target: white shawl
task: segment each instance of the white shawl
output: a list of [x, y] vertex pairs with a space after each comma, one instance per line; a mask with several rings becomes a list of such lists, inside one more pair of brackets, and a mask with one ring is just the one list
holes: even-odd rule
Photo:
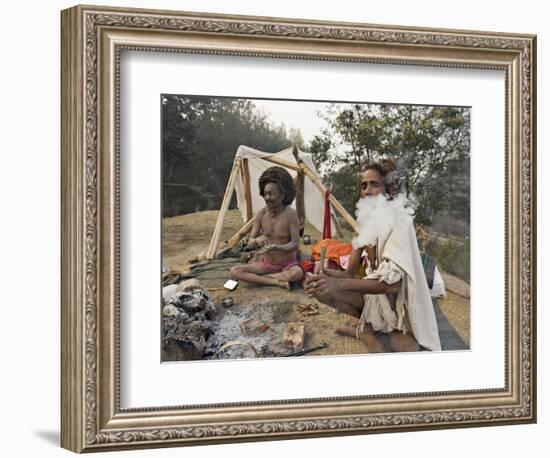
[[406, 218], [398, 222], [387, 238], [379, 247], [379, 260], [389, 259], [399, 266], [406, 274], [406, 279], [403, 279], [401, 288], [405, 288], [403, 294], [407, 309], [409, 321], [414, 335], [419, 344], [432, 351], [440, 351], [441, 347], [435, 314], [418, 247], [412, 219]]

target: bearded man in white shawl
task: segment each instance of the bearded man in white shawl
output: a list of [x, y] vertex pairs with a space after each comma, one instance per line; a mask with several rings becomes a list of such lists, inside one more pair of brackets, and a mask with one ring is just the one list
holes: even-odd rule
[[[361, 197], [357, 206], [357, 218], [359, 226], [359, 235], [352, 240], [353, 251], [346, 271], [324, 269], [322, 273], [310, 276], [306, 281], [306, 291], [321, 301], [351, 316], [345, 327], [338, 329], [337, 333], [359, 338], [366, 344], [370, 352], [395, 352], [427, 350], [440, 351], [441, 347], [435, 314], [418, 247], [413, 222], [412, 211], [405, 196], [399, 193], [392, 176], [395, 172], [395, 163], [387, 160], [381, 163], [373, 163], [366, 166], [361, 172]], [[388, 335], [389, 350], [379, 338], [381, 333]], [[363, 273], [358, 274], [362, 259], [366, 260]]]

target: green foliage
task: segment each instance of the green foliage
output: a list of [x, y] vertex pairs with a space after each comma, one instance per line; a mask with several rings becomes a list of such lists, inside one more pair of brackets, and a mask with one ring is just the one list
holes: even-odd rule
[[325, 178], [325, 182], [332, 192], [338, 199], [343, 206], [353, 215], [355, 211], [355, 206], [360, 196], [357, 184], [357, 173], [353, 166], [345, 165], [335, 171]]
[[[399, 175], [403, 177], [404, 191], [414, 195], [418, 204], [416, 222], [428, 226], [432, 224], [434, 216], [441, 212], [445, 212], [460, 220], [469, 222], [470, 170], [469, 166], [470, 148], [470, 112], [465, 108], [402, 105], [332, 104], [320, 115], [326, 120], [329, 127], [311, 141], [310, 147], [315, 163], [322, 174], [324, 181], [333, 185], [335, 196], [341, 200], [349, 211], [353, 211], [358, 194], [357, 184], [360, 171], [369, 162], [388, 158], [397, 159]], [[355, 187], [343, 184], [343, 179], [350, 179]]]
[[[284, 126], [275, 127], [271, 125], [264, 115], [256, 110], [253, 102], [243, 99], [172, 95], [162, 95], [162, 110], [163, 200], [163, 215], [167, 216], [199, 210], [219, 208], [222, 200], [236, 150], [241, 144], [265, 151], [279, 151], [291, 145]], [[301, 136], [298, 130], [292, 133], [297, 140]]]
[[467, 238], [464, 242], [460, 242], [451, 240], [440, 242], [431, 243], [426, 247], [426, 251], [432, 256], [436, 258], [439, 268], [444, 271], [456, 276], [470, 284], [470, 242]]
[[329, 153], [331, 149], [332, 145], [328, 132], [323, 132], [322, 134], [314, 136], [309, 145], [308, 150], [312, 157], [312, 159], [318, 171], [322, 169], [320, 168], [327, 163], [329, 159]]
[[297, 146], [301, 151], [305, 151], [306, 149], [306, 145], [301, 132], [299, 129], [294, 128], [290, 128], [288, 132], [288, 138], [291, 143], [292, 144]]

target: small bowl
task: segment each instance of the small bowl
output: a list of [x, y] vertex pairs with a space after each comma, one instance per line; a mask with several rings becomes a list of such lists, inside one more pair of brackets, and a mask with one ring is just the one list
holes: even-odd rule
[[222, 299], [222, 301], [221, 303], [223, 307], [227, 308], [232, 306], [234, 302], [233, 303], [233, 298], [229, 297]]

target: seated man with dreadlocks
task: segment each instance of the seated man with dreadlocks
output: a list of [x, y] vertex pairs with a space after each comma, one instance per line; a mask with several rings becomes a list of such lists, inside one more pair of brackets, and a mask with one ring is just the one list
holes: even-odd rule
[[297, 258], [297, 253], [299, 246], [299, 222], [296, 210], [290, 207], [296, 193], [292, 177], [284, 168], [275, 166], [264, 171], [259, 180], [259, 191], [265, 202], [265, 207], [256, 214], [247, 249], [259, 249], [258, 253], [261, 257], [248, 264], [232, 267], [230, 274], [232, 279], [262, 285], [278, 286], [290, 289], [290, 283], [302, 279], [303, 273]]

